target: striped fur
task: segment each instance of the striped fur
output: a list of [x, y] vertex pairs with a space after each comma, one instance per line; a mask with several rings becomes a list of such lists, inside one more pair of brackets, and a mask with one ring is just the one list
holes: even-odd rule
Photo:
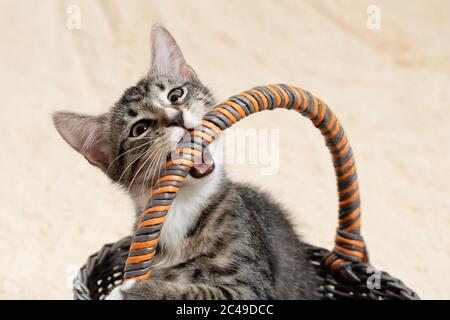
[[312, 266], [309, 262], [303, 244], [282, 209], [268, 195], [249, 186], [231, 182], [224, 177], [221, 186], [202, 213], [180, 246], [174, 250], [167, 251], [158, 249], [152, 268], [153, 272], [151, 280], [138, 281], [130, 288], [119, 287], [114, 291], [113, 296], [125, 299], [310, 299], [319, 298], [316, 294], [318, 281]]

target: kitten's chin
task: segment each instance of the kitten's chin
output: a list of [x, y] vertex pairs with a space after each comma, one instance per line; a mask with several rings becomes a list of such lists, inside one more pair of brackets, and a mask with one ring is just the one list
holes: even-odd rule
[[171, 152], [175, 151], [175, 149], [178, 143], [182, 140], [186, 133], [186, 129], [176, 126], [172, 126], [167, 128], [168, 131], [167, 131], [169, 143], [169, 152]]
[[[199, 179], [205, 177], [213, 172], [215, 168], [215, 165], [211, 154], [208, 149], [203, 149], [201, 160], [199, 157], [195, 159], [195, 163], [190, 172], [191, 177]], [[176, 151], [176, 147], [181, 141], [187, 137], [187, 130], [183, 128], [177, 126], [167, 127], [167, 133], [169, 142], [169, 146], [170, 152]]]
[[[209, 146], [208, 148], [211, 158], [214, 159], [214, 169], [209, 174], [199, 178], [194, 178], [191, 174], [186, 177], [185, 184], [181, 190], [198, 190], [194, 192], [204, 193], [207, 190], [216, 188], [217, 185], [221, 183], [225, 175], [223, 164], [223, 156], [224, 158], [223, 150], [220, 143]], [[130, 192], [130, 195], [134, 203], [137, 212], [143, 212], [146, 208], [149, 199], [149, 195], [152, 189], [152, 186], [146, 186], [144, 192], [142, 192], [142, 188], [136, 189], [141, 192]], [[216, 142], [220, 142], [220, 138], [218, 138]], [[163, 164], [160, 170], [163, 170], [164, 166]], [[200, 187], [202, 189], [195, 189]]]

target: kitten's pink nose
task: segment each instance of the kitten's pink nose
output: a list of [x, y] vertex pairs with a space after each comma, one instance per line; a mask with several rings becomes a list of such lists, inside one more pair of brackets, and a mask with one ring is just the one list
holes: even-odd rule
[[183, 116], [183, 112], [175, 109], [170, 109], [170, 111], [168, 113], [166, 110], [167, 120], [166, 125], [167, 127], [172, 126], [178, 126], [184, 128], [185, 128], [184, 123]]

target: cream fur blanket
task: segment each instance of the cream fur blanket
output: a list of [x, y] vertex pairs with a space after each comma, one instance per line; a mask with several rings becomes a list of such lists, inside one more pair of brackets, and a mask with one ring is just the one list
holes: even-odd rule
[[[107, 242], [115, 241], [129, 232], [134, 214], [128, 198], [62, 141], [54, 129], [50, 117], [52, 111], [62, 109], [91, 113], [104, 112], [121, 94], [126, 87], [135, 83], [146, 71], [150, 63], [149, 32], [153, 22], [161, 22], [174, 34], [190, 63], [221, 100], [260, 83], [286, 82], [305, 88], [328, 102], [343, 123], [355, 152], [360, 177], [363, 206], [363, 230], [373, 264], [401, 279], [424, 298], [450, 298], [450, 277], [445, 275], [450, 269], [450, 134], [450, 45], [449, 1], [376, 1], [381, 9], [381, 30], [369, 30], [366, 26], [368, 1], [139, 1], [1, 1], [0, 5], [1, 40], [0, 45], [0, 123], [2, 144], [0, 198], [0, 298], [71, 298], [71, 276], [87, 257]], [[304, 119], [279, 111], [269, 114], [261, 114], [239, 124], [240, 128], [280, 128], [280, 169], [275, 176], [261, 175], [259, 165], [233, 165], [228, 168], [233, 177], [263, 186], [289, 208], [306, 239], [314, 244], [331, 248], [337, 219], [335, 180], [330, 159], [319, 133]], [[80, 29], [68, 29], [66, 10], [70, 4], [77, 4], [81, 11]]]

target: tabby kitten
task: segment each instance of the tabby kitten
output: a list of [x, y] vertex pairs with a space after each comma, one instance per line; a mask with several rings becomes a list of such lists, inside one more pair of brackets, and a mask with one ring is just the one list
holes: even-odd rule
[[[197, 171], [204, 174], [188, 176], [185, 186], [179, 191], [162, 228], [151, 280], [143, 281], [129, 281], [113, 290], [107, 298], [112, 299], [306, 299], [317, 298], [315, 291], [317, 287], [315, 272], [308, 260], [304, 245], [296, 233], [285, 212], [267, 195], [249, 186], [230, 181], [218, 162], [213, 169], [209, 163], [197, 164]], [[203, 115], [215, 105], [214, 96], [200, 81], [194, 71], [186, 62], [176, 42], [166, 29], [155, 25], [152, 31], [152, 67], [149, 73], [134, 86], [126, 90], [123, 96], [107, 113], [97, 116], [60, 112], [54, 114], [54, 125], [63, 138], [92, 164], [104, 171], [114, 182], [127, 189], [134, 202], [138, 221], [144, 209], [151, 189], [163, 168], [168, 156], [185, 131], [199, 123]], [[211, 150], [213, 159], [221, 156], [218, 150]]]

